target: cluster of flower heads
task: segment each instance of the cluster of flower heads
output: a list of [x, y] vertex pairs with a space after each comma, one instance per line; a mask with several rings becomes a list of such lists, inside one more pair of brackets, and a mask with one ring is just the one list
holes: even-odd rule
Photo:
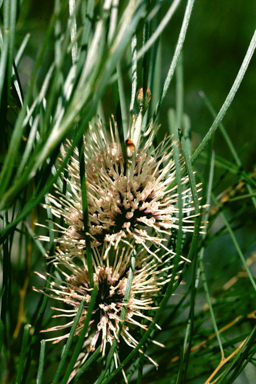
[[[146, 329], [145, 320], [152, 320], [148, 313], [154, 309], [154, 302], [162, 285], [169, 281], [172, 267], [171, 259], [175, 256], [174, 250], [167, 247], [168, 242], [182, 221], [183, 232], [194, 231], [194, 208], [190, 188], [186, 188], [189, 178], [183, 177], [182, 208], [182, 217], [177, 203], [178, 199], [177, 186], [168, 189], [176, 176], [171, 138], [166, 139], [154, 150], [153, 143], [155, 131], [151, 129], [146, 139], [140, 143], [127, 139], [125, 143], [127, 151], [124, 155], [118, 132], [117, 124], [112, 118], [109, 134], [100, 122], [94, 126], [90, 125], [88, 131], [84, 137], [84, 153], [88, 211], [89, 217], [88, 223], [90, 243], [92, 252], [93, 281], [98, 284], [98, 290], [91, 319], [85, 341], [82, 363], [99, 344], [104, 356], [108, 344], [112, 345], [114, 339], [120, 340], [120, 336], [130, 347], [135, 347], [138, 343], [131, 333], [135, 326]], [[55, 224], [59, 237], [54, 240], [58, 243], [58, 249], [53, 259], [59, 277], [38, 274], [43, 279], [49, 282], [48, 290], [36, 290], [67, 304], [69, 309], [53, 308], [60, 313], [53, 317], [64, 317], [68, 319], [66, 324], [57, 325], [43, 332], [68, 329], [72, 326], [83, 297], [86, 302], [76, 332], [77, 336], [81, 332], [91, 298], [92, 288], [90, 280], [86, 254], [86, 240], [83, 210], [78, 150], [75, 149], [70, 163], [67, 167], [68, 175], [66, 179], [68, 190], [64, 195], [57, 186], [56, 195], [48, 195], [48, 206], [55, 217], [64, 219], [64, 225]], [[131, 257], [136, 252], [136, 262], [124, 322], [120, 330], [120, 316], [123, 308]], [[49, 339], [55, 343], [69, 337], [69, 333]], [[114, 356], [117, 366], [119, 359], [117, 351]], [[41, 236], [42, 240], [50, 241], [48, 237]], [[68, 141], [67, 148], [72, 145]], [[67, 155], [64, 149], [63, 156]]]

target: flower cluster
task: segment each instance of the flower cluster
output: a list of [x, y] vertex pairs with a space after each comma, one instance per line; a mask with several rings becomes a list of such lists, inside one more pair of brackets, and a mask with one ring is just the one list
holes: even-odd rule
[[[148, 256], [143, 249], [136, 255], [136, 262], [124, 322], [120, 321], [127, 285], [131, 256], [135, 250], [123, 247], [116, 250], [112, 266], [109, 266], [109, 260], [104, 260], [99, 256], [93, 258], [93, 283], [98, 285], [96, 298], [89, 328], [84, 345], [83, 359], [80, 358], [79, 366], [85, 361], [90, 352], [94, 351], [98, 343], [104, 356], [107, 344], [111, 345], [114, 339], [119, 340], [120, 324], [122, 324], [120, 336], [131, 347], [136, 347], [138, 343], [130, 332], [130, 328], [139, 327], [147, 331], [147, 326], [140, 321], [145, 319], [150, 322], [152, 318], [146, 313], [155, 309], [153, 304], [162, 284], [163, 272], [159, 270], [157, 261], [153, 258]], [[35, 289], [37, 291], [43, 293], [54, 299], [66, 303], [70, 309], [52, 308], [59, 313], [54, 316], [55, 318], [62, 317], [69, 319], [65, 324], [57, 325], [43, 331], [47, 332], [64, 330], [72, 326], [79, 307], [83, 298], [85, 298], [85, 304], [75, 334], [79, 335], [83, 327], [91, 297], [93, 287], [91, 286], [87, 266], [79, 266], [67, 260], [64, 253], [59, 253], [58, 258], [54, 263], [62, 279], [52, 276], [48, 279], [49, 274], [45, 275], [38, 273], [36, 274], [51, 285], [47, 290]], [[48, 339], [56, 343], [69, 337], [69, 333]], [[163, 262], [164, 269], [168, 271], [170, 267], [167, 262]], [[118, 362], [118, 355], [116, 351], [114, 359]], [[153, 360], [149, 359], [155, 364]]]
[[[138, 142], [128, 139], [125, 143], [127, 152], [124, 153], [119, 137], [117, 125], [112, 118], [109, 134], [101, 122], [94, 126], [90, 125], [87, 133], [84, 137], [84, 154], [88, 212], [89, 216], [88, 223], [89, 232], [86, 237], [85, 230], [81, 188], [79, 154], [76, 148], [67, 169], [67, 191], [64, 195], [58, 186], [55, 194], [47, 197], [47, 206], [55, 217], [63, 219], [64, 225], [56, 224], [58, 250], [54, 258], [54, 264], [59, 277], [37, 274], [43, 279], [49, 282], [49, 289], [36, 290], [68, 305], [68, 309], [53, 308], [60, 313], [53, 317], [65, 317], [69, 320], [64, 324], [54, 326], [43, 332], [64, 330], [71, 327], [83, 297], [86, 302], [76, 330], [76, 335], [80, 334], [86, 316], [92, 293], [86, 251], [86, 240], [89, 234], [92, 255], [93, 281], [98, 287], [97, 295], [84, 346], [84, 352], [80, 364], [99, 345], [104, 356], [108, 344], [112, 345], [114, 339], [119, 341], [120, 337], [130, 346], [135, 348], [138, 343], [131, 330], [137, 327], [147, 330], [146, 322], [150, 322], [151, 318], [148, 312], [154, 309], [154, 302], [161, 286], [169, 281], [172, 264], [171, 260], [175, 255], [175, 251], [169, 245], [174, 232], [178, 229], [181, 221], [183, 232], [194, 231], [194, 209], [192, 196], [187, 177], [182, 178], [183, 189], [182, 196], [182, 218], [177, 203], [178, 199], [177, 186], [169, 188], [176, 176], [175, 164], [173, 158], [173, 144], [170, 137], [166, 139], [154, 150], [153, 143], [155, 132], [152, 127], [146, 138]], [[136, 253], [136, 260], [128, 302], [124, 303], [132, 253]], [[69, 337], [69, 333], [49, 339], [55, 343]], [[126, 310], [124, 321], [120, 328], [120, 315], [125, 304]], [[115, 360], [117, 366], [119, 359], [116, 351]], [[50, 240], [42, 235], [41, 240]], [[183, 166], [182, 157], [179, 164]], [[72, 145], [68, 141], [67, 148]], [[62, 157], [66, 156], [65, 149]]]
[[[169, 190], [168, 187], [176, 177], [175, 163], [172, 157], [173, 153], [171, 138], [164, 140], [155, 150], [152, 146], [154, 130], [141, 148], [136, 152], [128, 163], [123, 154], [116, 123], [111, 128], [111, 137], [105, 132], [101, 122], [95, 127], [90, 126], [87, 134], [84, 139], [85, 149], [84, 153], [87, 185], [87, 196], [89, 216], [89, 228], [92, 249], [102, 247], [105, 258], [111, 246], [117, 248], [119, 243], [128, 244], [141, 244], [152, 255], [151, 247], [161, 247], [170, 253], [174, 252], [164, 246], [172, 230], [177, 230], [182, 219], [184, 232], [194, 231], [193, 214], [194, 208], [190, 188], [184, 188], [182, 195], [183, 200], [182, 217], [179, 217], [177, 186]], [[66, 180], [71, 190], [65, 195], [57, 188], [56, 196], [48, 195], [49, 205], [54, 216], [64, 218], [66, 226], [57, 229], [63, 235], [55, 239], [70, 258], [83, 256], [86, 242], [84, 228], [80, 179], [80, 168], [78, 158], [78, 152], [76, 148], [71, 163], [68, 167], [68, 173], [70, 177]], [[182, 181], [185, 186], [188, 180], [185, 176]], [[62, 156], [66, 156], [65, 150]]]

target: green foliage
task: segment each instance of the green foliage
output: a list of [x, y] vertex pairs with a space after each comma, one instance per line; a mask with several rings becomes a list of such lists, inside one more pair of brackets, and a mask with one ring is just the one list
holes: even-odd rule
[[[53, 264], [46, 264], [45, 253], [54, 254], [53, 232], [49, 230], [50, 244], [46, 250], [37, 237], [47, 230], [35, 226], [48, 218], [50, 230], [52, 225], [51, 211], [45, 212], [41, 206], [56, 183], [65, 191], [65, 170], [75, 147], [79, 148], [80, 158], [83, 165], [83, 136], [90, 122], [99, 114], [103, 121], [112, 113], [116, 116], [120, 137], [126, 139], [130, 118], [139, 111], [135, 100], [137, 89], [150, 87], [152, 99], [143, 121], [143, 131], [150, 124], [156, 124], [164, 114], [168, 124], [157, 131], [154, 145], [160, 143], [165, 134], [173, 134], [176, 178], [168, 188], [176, 186], [179, 194], [178, 207], [182, 212], [182, 177], [188, 173], [196, 217], [193, 235], [184, 237], [180, 227], [170, 240], [169, 247], [173, 246], [177, 254], [173, 260], [172, 275], [167, 286], [158, 297], [152, 321], [144, 320], [149, 329], [134, 333], [139, 343], [133, 350], [121, 341], [113, 343], [103, 358], [99, 347], [92, 353], [73, 379], [73, 383], [119, 383], [124, 382], [123, 369], [129, 382], [146, 383], [235, 383], [239, 376], [243, 383], [250, 383], [249, 370], [255, 375], [256, 332], [255, 236], [256, 181], [255, 173], [246, 168], [229, 134], [232, 127], [224, 127], [222, 122], [237, 92], [249, 65], [256, 46], [256, 32], [250, 31], [252, 37], [238, 73], [218, 113], [204, 93], [200, 92], [205, 111], [214, 120], [196, 147], [193, 141], [194, 123], [185, 112], [184, 102], [185, 96], [183, 69], [186, 65], [186, 42], [188, 27], [192, 31], [195, 26], [193, 15], [194, 0], [188, 0], [186, 6], [179, 0], [169, 2], [139, 0], [115, 1], [55, 0], [44, 37], [40, 36], [40, 43], [36, 53], [27, 85], [22, 84], [20, 73], [26, 65], [27, 51], [32, 50], [31, 35], [26, 33], [22, 41], [19, 36], [20, 23], [29, 22], [26, 13], [27, 1], [1, 0], [0, 5], [1, 27], [0, 34], [0, 70], [1, 168], [0, 179], [1, 243], [0, 268], [1, 274], [0, 367], [0, 380], [4, 383], [67, 383], [82, 347], [89, 324], [97, 289], [95, 285], [83, 330], [79, 337], [74, 336], [84, 302], [82, 302], [67, 342], [56, 345], [44, 341], [40, 332], [61, 320], [52, 319], [51, 299], [33, 291], [32, 287], [42, 284], [33, 272], [45, 270], [52, 274]], [[177, 41], [170, 47], [173, 53], [162, 81], [162, 64], [166, 60], [166, 47], [163, 43], [167, 26], [181, 11], [180, 25], [173, 27]], [[80, 167], [83, 203], [84, 223], [89, 223], [84, 170]], [[174, 74], [176, 78], [175, 103], [165, 106]], [[134, 269], [134, 254], [132, 258], [124, 304], [128, 303]], [[217, 128], [226, 147], [222, 154], [214, 155], [218, 145], [214, 139]], [[66, 139], [71, 140], [71, 145], [61, 163], [59, 157]], [[90, 278], [93, 283], [90, 242], [86, 242]], [[180, 254], [190, 260], [178, 276]], [[117, 368], [113, 357], [117, 346], [121, 360]], [[150, 356], [159, 366], [158, 371], [141, 352]], [[205, 223], [204, 233], [199, 233], [202, 216]], [[185, 160], [185, 168], [180, 168], [181, 153]], [[152, 339], [165, 345], [165, 349], [153, 344]], [[202, 193], [198, 195], [197, 182], [201, 183]], [[124, 305], [121, 318], [125, 318], [127, 305]], [[202, 204], [208, 207], [200, 212]]]

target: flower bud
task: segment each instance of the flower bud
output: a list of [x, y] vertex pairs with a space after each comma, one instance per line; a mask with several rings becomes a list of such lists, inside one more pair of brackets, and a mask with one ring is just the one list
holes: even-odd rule
[[139, 105], [140, 109], [143, 109], [145, 113], [146, 109], [147, 110], [149, 102], [150, 102], [151, 98], [151, 92], [149, 88], [147, 88], [146, 96], [144, 98], [143, 89], [144, 88], [140, 88], [137, 93], [137, 101]]

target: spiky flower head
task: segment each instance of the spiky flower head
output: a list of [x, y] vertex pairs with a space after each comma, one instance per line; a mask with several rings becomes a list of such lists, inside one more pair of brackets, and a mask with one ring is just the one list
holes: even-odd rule
[[[181, 229], [186, 232], [194, 231], [194, 208], [190, 188], [186, 186], [189, 178], [185, 177], [181, 180], [184, 187], [182, 195], [183, 203], [181, 217], [179, 212], [178, 203], [177, 185], [169, 189], [170, 184], [175, 180], [176, 174], [175, 163], [173, 159], [173, 144], [171, 138], [167, 138], [154, 150], [153, 143], [155, 131], [151, 129], [146, 139], [140, 141], [140, 145], [134, 145], [132, 140], [126, 139], [127, 155], [123, 153], [116, 123], [113, 118], [110, 127], [110, 134], [105, 130], [101, 121], [94, 126], [90, 125], [87, 133], [84, 137], [84, 151], [87, 195], [89, 218], [89, 231], [92, 249], [103, 247], [105, 258], [111, 246], [117, 247], [119, 243], [128, 244], [141, 244], [150, 254], [154, 253], [157, 248], [161, 247], [174, 254], [173, 249], [166, 249], [165, 242], [179, 226], [180, 221], [184, 222]], [[69, 257], [81, 257], [85, 251], [85, 242], [80, 175], [80, 164], [78, 158], [78, 151], [76, 148], [67, 169], [69, 176], [66, 180], [69, 186], [69, 191], [64, 196], [58, 188], [56, 196], [49, 195], [48, 199], [53, 215], [64, 218], [66, 226], [58, 228], [62, 235], [54, 241], [61, 243], [61, 247]], [[181, 158], [180, 162], [182, 168], [183, 162]], [[62, 156], [66, 155], [65, 149]]]
[[[92, 353], [99, 344], [103, 357], [108, 346], [112, 345], [114, 338], [119, 342], [121, 337], [126, 344], [133, 348], [139, 344], [133, 334], [133, 329], [137, 327], [147, 330], [145, 322], [150, 323], [152, 318], [146, 313], [155, 309], [154, 302], [162, 284], [169, 281], [171, 267], [167, 259], [163, 261], [163, 268], [159, 269], [159, 264], [154, 257], [148, 255], [143, 248], [137, 253], [128, 302], [124, 302], [132, 253], [136, 251], [127, 246], [116, 250], [111, 267], [109, 257], [103, 260], [100, 255], [93, 258], [93, 281], [97, 286], [97, 293], [92, 315], [83, 348], [83, 363], [91, 351]], [[58, 342], [69, 337], [69, 331], [72, 326], [81, 302], [85, 297], [85, 304], [75, 334], [79, 335], [83, 327], [91, 297], [92, 292], [86, 260], [82, 266], [78, 266], [72, 262], [68, 261], [64, 254], [59, 253], [54, 262], [58, 277], [36, 273], [37, 275], [49, 283], [49, 288], [33, 289], [67, 305], [65, 309], [57, 307], [53, 308], [57, 313], [53, 317], [63, 317], [67, 319], [66, 324], [59, 324], [41, 332], [64, 331], [66, 333], [45, 341]], [[122, 310], [127, 303], [126, 315], [122, 322], [120, 318]], [[116, 350], [115, 356], [116, 364], [120, 361]], [[123, 325], [120, 333], [120, 324]]]
[[[131, 347], [136, 347], [138, 343], [133, 334], [133, 327], [148, 329], [142, 320], [151, 321], [148, 311], [155, 309], [154, 305], [155, 299], [161, 286], [169, 281], [173, 258], [175, 254], [170, 241], [182, 222], [182, 231], [187, 232], [194, 230], [194, 208], [191, 192], [186, 175], [182, 180], [182, 209], [178, 205], [177, 185], [173, 182], [176, 178], [176, 170], [173, 158], [173, 144], [171, 138], [166, 138], [155, 150], [153, 144], [155, 130], [152, 126], [143, 138], [140, 132], [143, 106], [142, 102], [141, 111], [135, 120], [129, 135], [125, 142], [126, 152], [122, 148], [116, 123], [112, 117], [109, 134], [100, 120], [98, 124], [90, 125], [88, 131], [84, 137], [84, 161], [88, 215], [88, 234], [85, 229], [80, 172], [79, 152], [76, 148], [66, 171], [67, 192], [63, 193], [57, 185], [56, 195], [48, 195], [47, 207], [51, 209], [53, 216], [64, 219], [64, 224], [56, 223], [56, 231], [61, 234], [55, 240], [59, 245], [56, 255], [52, 257], [59, 277], [37, 274], [50, 283], [48, 290], [36, 290], [68, 305], [70, 309], [53, 308], [60, 313], [54, 317], [62, 316], [68, 319], [64, 325], [58, 324], [45, 331], [59, 331], [71, 328], [83, 297], [86, 302], [76, 330], [76, 335], [80, 335], [91, 300], [92, 288], [86, 252], [86, 242], [89, 236], [92, 251], [93, 279], [98, 288], [96, 300], [84, 345], [85, 350], [84, 358], [99, 345], [104, 356], [108, 344], [112, 346], [113, 340], [121, 338]], [[124, 303], [132, 252], [137, 252], [136, 263], [129, 296]], [[70, 336], [68, 332], [49, 340], [57, 342]], [[127, 306], [124, 320], [120, 323], [123, 306]], [[180, 158], [180, 167], [184, 166], [182, 158]], [[115, 351], [116, 365], [119, 358]], [[63, 149], [63, 158], [68, 150]], [[43, 241], [50, 238], [40, 236]]]

